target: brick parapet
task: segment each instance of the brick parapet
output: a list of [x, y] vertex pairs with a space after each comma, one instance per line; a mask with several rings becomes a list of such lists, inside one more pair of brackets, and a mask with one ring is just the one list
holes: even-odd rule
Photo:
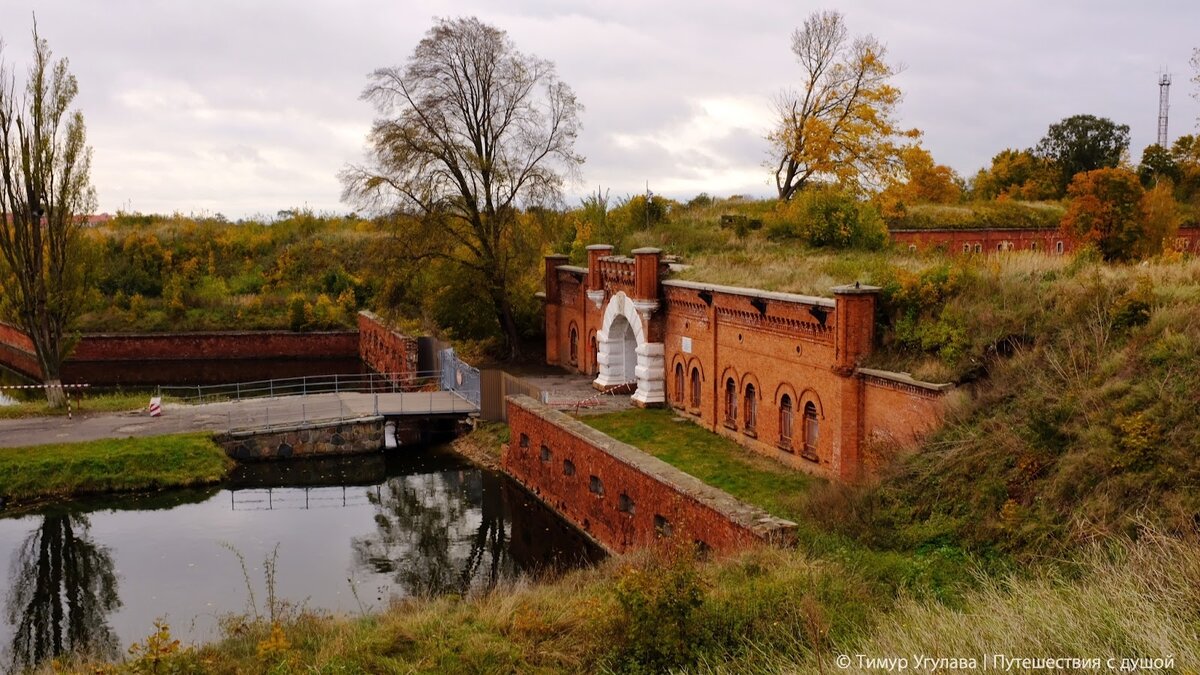
[[795, 524], [774, 517], [753, 506], [747, 505], [664, 462], [527, 397], [508, 397], [510, 437], [502, 458], [502, 468], [555, 509], [614, 552], [622, 552], [654, 543], [665, 531], [719, 551], [736, 549], [760, 541], [787, 543], [794, 538]]
[[358, 314], [358, 328], [357, 353], [362, 362], [376, 372], [391, 374], [397, 382], [409, 382], [418, 377], [418, 345], [417, 340], [392, 329], [379, 317], [371, 312], [363, 310]]

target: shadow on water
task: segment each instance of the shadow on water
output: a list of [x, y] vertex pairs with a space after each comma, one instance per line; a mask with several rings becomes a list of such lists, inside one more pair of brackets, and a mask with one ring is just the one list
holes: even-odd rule
[[108, 624], [108, 615], [121, 606], [112, 557], [108, 551], [92, 542], [88, 535], [89, 521], [85, 515], [44, 515], [40, 525], [30, 533], [14, 553], [11, 568], [10, 587], [5, 610], [13, 629], [9, 665], [12, 672], [30, 668], [48, 659], [72, 652], [90, 653], [105, 658], [117, 656], [117, 638]]

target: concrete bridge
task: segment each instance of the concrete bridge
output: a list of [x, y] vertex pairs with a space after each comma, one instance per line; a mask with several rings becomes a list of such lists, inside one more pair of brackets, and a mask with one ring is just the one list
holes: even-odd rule
[[161, 417], [149, 417], [146, 411], [80, 416], [70, 420], [60, 417], [48, 417], [0, 420], [0, 447], [76, 442], [106, 438], [144, 437], [191, 432], [208, 432], [216, 434], [263, 432], [309, 427], [324, 427], [356, 421], [417, 420], [443, 418], [464, 418], [479, 410], [475, 404], [454, 391], [419, 391], [387, 393], [338, 392], [268, 398], [254, 398], [198, 404], [166, 403]]

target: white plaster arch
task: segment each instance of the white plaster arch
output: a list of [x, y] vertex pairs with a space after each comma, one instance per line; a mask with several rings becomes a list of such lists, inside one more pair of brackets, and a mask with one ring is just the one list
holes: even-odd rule
[[[616, 292], [605, 307], [601, 330], [597, 333], [599, 374], [593, 383], [598, 387], [605, 388], [636, 383], [636, 390], [632, 397], [634, 402], [643, 406], [664, 404], [666, 400], [664, 350], [663, 343], [648, 343], [646, 320], [630, 298], [623, 292]], [[630, 370], [629, 357], [630, 345], [635, 356], [636, 366]]]

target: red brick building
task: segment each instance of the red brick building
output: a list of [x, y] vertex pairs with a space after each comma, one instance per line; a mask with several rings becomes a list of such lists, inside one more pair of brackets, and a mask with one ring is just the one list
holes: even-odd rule
[[859, 364], [872, 350], [877, 288], [855, 284], [832, 288], [832, 299], [667, 279], [659, 249], [636, 249], [631, 257], [612, 255], [612, 246], [590, 246], [588, 268], [566, 265], [564, 256], [546, 256], [546, 362], [594, 376], [597, 388], [624, 387], [633, 390], [634, 403], [644, 406], [669, 405], [706, 427], [796, 468], [849, 481], [862, 474], [864, 446], [874, 438], [909, 444], [938, 423], [946, 386], [917, 382], [903, 374], [860, 369]]
[[[1078, 246], [1078, 242], [1057, 229], [992, 228], [988, 229], [948, 229], [892, 230], [889, 236], [897, 247], [914, 251], [924, 251], [939, 248], [952, 254], [989, 253], [1012, 251], [1028, 251], [1058, 254], [1072, 253]], [[1172, 249], [1182, 252], [1200, 253], [1200, 227], [1181, 227], [1170, 243]]]

